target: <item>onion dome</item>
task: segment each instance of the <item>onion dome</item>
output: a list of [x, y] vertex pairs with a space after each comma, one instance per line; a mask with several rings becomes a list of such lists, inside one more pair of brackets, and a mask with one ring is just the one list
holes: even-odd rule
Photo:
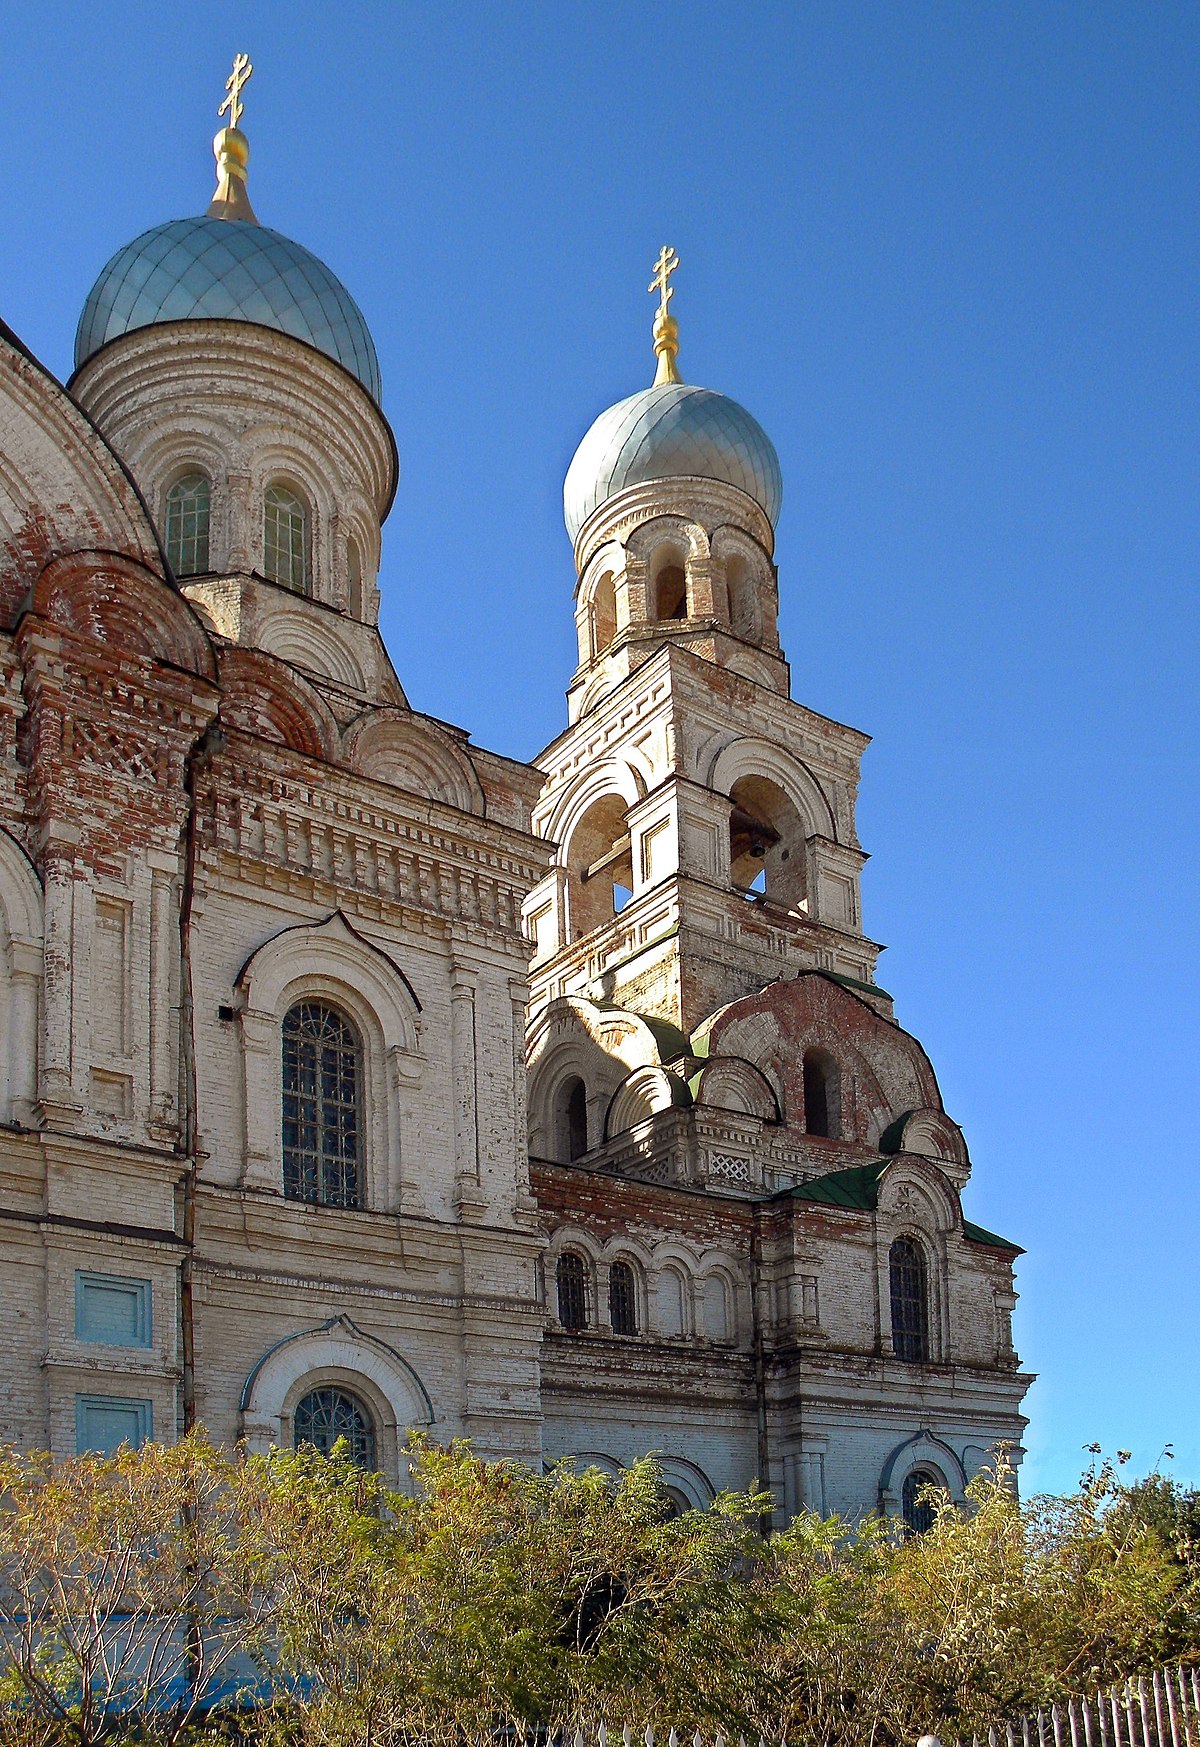
[[275, 329], [315, 348], [351, 372], [378, 405], [381, 401], [381, 377], [375, 347], [361, 311], [335, 275], [307, 249], [257, 222], [245, 188], [249, 146], [237, 125], [223, 129], [213, 142], [218, 166], [218, 189], [205, 215], [169, 221], [152, 228], [120, 249], [102, 270], [85, 303], [75, 339], [75, 369], [118, 336], [149, 326], [186, 320], [233, 320]]
[[662, 299], [654, 326], [654, 344], [659, 366], [654, 384], [603, 411], [585, 435], [569, 467], [564, 486], [564, 517], [572, 542], [595, 509], [628, 487], [662, 480], [691, 477], [715, 480], [738, 488], [758, 504], [775, 527], [782, 504], [782, 478], [776, 448], [747, 409], [723, 394], [682, 382], [677, 372], [678, 326], [666, 305], [673, 292], [666, 279], [679, 263], [670, 250], [663, 249], [651, 289], [659, 289]]

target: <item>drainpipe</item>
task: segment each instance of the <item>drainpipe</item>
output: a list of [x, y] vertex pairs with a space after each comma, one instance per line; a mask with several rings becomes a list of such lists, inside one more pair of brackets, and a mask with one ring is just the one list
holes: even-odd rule
[[[759, 1203], [751, 1203], [750, 1268], [752, 1326], [752, 1349], [757, 1429], [757, 1454], [760, 1486], [770, 1486], [770, 1459], [768, 1435], [765, 1347], [760, 1299], [762, 1267], [761, 1211]], [[765, 1513], [760, 1522], [760, 1529], [764, 1539], [770, 1534], [771, 1516]]]
[[222, 750], [225, 738], [218, 727], [210, 726], [191, 748], [185, 766], [186, 815], [181, 836], [182, 879], [179, 920], [180, 954], [180, 1130], [176, 1150], [184, 1160], [182, 1234], [185, 1246], [180, 1279], [180, 1331], [183, 1431], [191, 1430], [196, 1421], [193, 1273], [196, 1215], [197, 1142], [197, 1077], [191, 953], [193, 912], [199, 843], [198, 775], [209, 767], [213, 753]]

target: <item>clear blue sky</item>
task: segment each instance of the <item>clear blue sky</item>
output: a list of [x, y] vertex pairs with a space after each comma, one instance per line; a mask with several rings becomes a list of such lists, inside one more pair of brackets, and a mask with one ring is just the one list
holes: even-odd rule
[[156, 221], [202, 210], [210, 195], [215, 110], [234, 49], [256, 61], [245, 117], [259, 217], [315, 249], [344, 278], [373, 326], [403, 469], [383, 561], [384, 631], [411, 700], [504, 751], [528, 757], [560, 730], [573, 649], [571, 552], [561, 523], [561, 481], [575, 444], [596, 412], [650, 379], [648, 269], [661, 242], [675, 244], [684, 376], [743, 400], [776, 440], [786, 487], [778, 544], [783, 634], [798, 699], [872, 733], [861, 797], [867, 929], [887, 946], [878, 977], [929, 1050], [976, 1162], [967, 1214], [1023, 1243], [1017, 1340], [1034, 1370], [1026, 1485], [1073, 1484], [1088, 1441], [1131, 1446], [1142, 1469], [1173, 1441], [1179, 1477], [1200, 1482], [1197, 1388], [1197, 866], [1197, 239], [1200, 214], [1200, 8], [1151, 0], [919, 4], [390, 6], [293, 1], [228, 9], [138, 4], [9, 8], [0, 81], [6, 148], [2, 314], [54, 371], [66, 375], [77, 314], [93, 277], [115, 247]]

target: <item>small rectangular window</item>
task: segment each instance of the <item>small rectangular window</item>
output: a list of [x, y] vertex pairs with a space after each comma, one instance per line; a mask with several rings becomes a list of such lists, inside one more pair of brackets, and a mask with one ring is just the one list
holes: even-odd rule
[[136, 1449], [150, 1438], [152, 1431], [152, 1403], [148, 1400], [86, 1395], [78, 1395], [76, 1399], [76, 1452], [80, 1455], [92, 1453], [106, 1455], [114, 1453], [124, 1444]]
[[115, 1277], [79, 1270], [76, 1274], [76, 1338], [84, 1342], [131, 1347], [149, 1348], [152, 1344], [151, 1283], [147, 1280]]

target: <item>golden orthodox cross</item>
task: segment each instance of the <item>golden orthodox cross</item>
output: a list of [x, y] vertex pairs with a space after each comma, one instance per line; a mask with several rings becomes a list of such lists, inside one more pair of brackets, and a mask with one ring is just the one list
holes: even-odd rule
[[681, 263], [672, 246], [664, 245], [654, 266], [654, 277], [648, 287], [649, 292], [659, 291], [660, 300], [660, 313], [665, 314], [674, 289], [669, 283], [670, 276]]
[[218, 109], [218, 117], [228, 110], [230, 127], [237, 129], [244, 106], [240, 99], [241, 91], [253, 73], [253, 67], [246, 53], [235, 54], [232, 72], [226, 83], [227, 96]]

